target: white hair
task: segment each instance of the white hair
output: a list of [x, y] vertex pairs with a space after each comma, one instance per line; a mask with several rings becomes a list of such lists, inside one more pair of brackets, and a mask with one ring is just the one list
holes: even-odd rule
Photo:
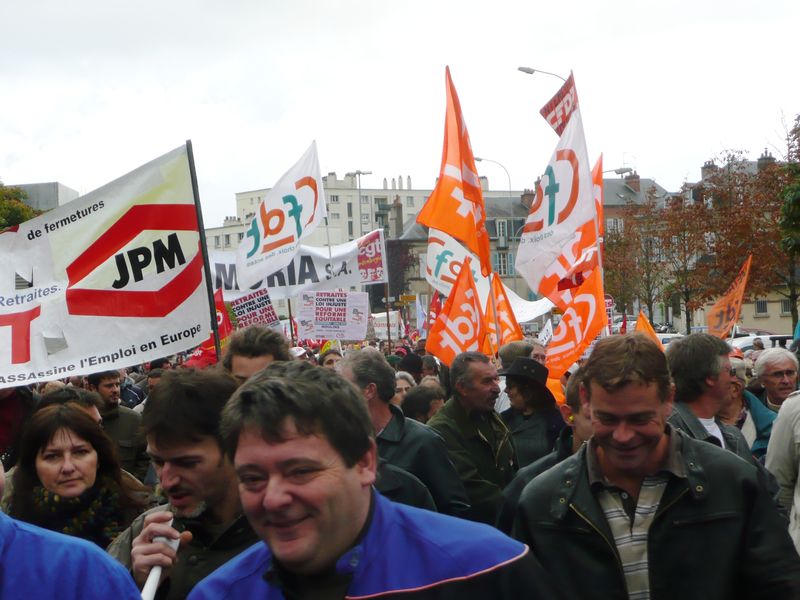
[[776, 347], [767, 349], [761, 352], [756, 361], [753, 368], [754, 376], [758, 378], [767, 371], [769, 367], [776, 364], [784, 359], [790, 359], [793, 363], [797, 371], [798, 367], [798, 358], [794, 353], [785, 348]]

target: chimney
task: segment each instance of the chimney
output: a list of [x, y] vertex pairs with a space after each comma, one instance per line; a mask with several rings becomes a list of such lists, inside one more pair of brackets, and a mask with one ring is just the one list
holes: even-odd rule
[[705, 180], [714, 175], [717, 170], [717, 165], [711, 160], [707, 160], [701, 168], [701, 180]]
[[521, 197], [521, 203], [529, 210], [535, 198], [535, 191], [531, 189], [525, 189]]
[[411, 190], [412, 188], [411, 177], [409, 176], [407, 176], [407, 188], [405, 189]]
[[640, 180], [639, 174], [635, 171], [630, 174], [626, 175], [624, 179], [626, 185], [636, 192], [638, 193], [641, 191]]
[[384, 177], [383, 180], [383, 189], [386, 190], [388, 189], [388, 185], [387, 178]]
[[392, 190], [396, 190], [396, 179], [394, 178], [392, 178], [391, 183], [391, 188]]
[[763, 154], [758, 158], [757, 163], [757, 167], [758, 173], [770, 166], [774, 165], [776, 161], [774, 157], [770, 154], [765, 147]]
[[399, 177], [398, 175], [398, 188], [399, 190], [403, 190], [403, 182], [401, 174]]

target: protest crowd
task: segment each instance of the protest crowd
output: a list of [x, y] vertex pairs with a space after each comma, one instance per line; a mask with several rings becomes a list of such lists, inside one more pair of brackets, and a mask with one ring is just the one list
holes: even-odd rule
[[[0, 549], [4, 556], [3, 598], [23, 591], [26, 575], [46, 561], [63, 562], [62, 586], [80, 586], [84, 597], [138, 597], [154, 567], [161, 568], [154, 598], [335, 598], [371, 596], [510, 598], [800, 598], [800, 528], [797, 523], [800, 422], [797, 356], [788, 350], [762, 352], [752, 364], [720, 339], [700, 332], [672, 341], [665, 351], [641, 332], [605, 337], [568, 376], [562, 404], [551, 393], [539, 341], [521, 340], [502, 345], [495, 358], [479, 352], [461, 352], [448, 367], [425, 351], [426, 340], [302, 347], [266, 327], [253, 325], [232, 333], [220, 364], [197, 367], [187, 353], [125, 368], [1, 391], [4, 481]], [[769, 426], [744, 426], [762, 412], [771, 414]], [[749, 382], [741, 362], [756, 374]]]
[[[304, 230], [323, 221], [324, 201], [315, 144], [264, 199], [237, 251], [238, 296], [226, 303], [221, 283], [212, 289], [195, 208], [192, 199], [191, 152], [180, 147], [84, 198], [0, 233], [0, 247], [22, 257], [42, 287], [38, 267], [57, 251], [64, 268], [46, 264], [54, 280], [45, 302], [33, 291], [0, 320], [11, 341], [0, 366], [0, 600], [25, 598], [126, 599], [527, 599], [782, 600], [800, 597], [800, 399], [797, 353], [785, 348], [757, 349], [747, 356], [725, 341], [739, 315], [733, 304], [709, 309], [726, 328], [674, 338], [663, 347], [643, 312], [633, 332], [610, 335], [605, 314], [593, 178], [585, 147], [572, 75], [544, 113], [560, 137], [556, 154], [581, 167], [568, 177], [549, 169], [548, 195], [560, 191], [557, 223], [554, 196], [544, 203], [541, 185], [521, 238], [515, 263], [529, 284], [562, 318], [547, 336], [526, 337], [515, 317], [517, 303], [491, 268], [482, 199], [469, 141], [448, 69], [446, 140], [440, 180], [416, 221], [463, 244], [456, 277], [431, 281], [440, 296], [417, 318], [417, 331], [391, 331], [387, 305], [385, 341], [367, 333], [371, 310], [363, 285], [388, 284], [382, 229], [327, 252], [327, 257], [348, 253], [355, 265], [325, 287], [300, 289], [293, 261]], [[74, 215], [94, 225], [91, 248], [45, 247], [54, 222], [68, 229]], [[279, 287], [289, 301], [288, 331], [278, 320], [268, 295]], [[740, 306], [750, 259], [724, 299]], [[164, 227], [176, 230], [146, 246], [122, 249]], [[135, 199], [108, 218], [103, 214], [126, 193]], [[562, 273], [541, 261], [555, 256], [570, 269]]]

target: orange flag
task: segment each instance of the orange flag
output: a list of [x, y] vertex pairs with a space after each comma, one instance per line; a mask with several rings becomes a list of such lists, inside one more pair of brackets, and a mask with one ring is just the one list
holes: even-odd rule
[[470, 258], [466, 258], [444, 307], [430, 329], [426, 345], [426, 351], [436, 356], [448, 367], [457, 354], [468, 351], [481, 351], [484, 345], [485, 331], [479, 299], [470, 266]]
[[[494, 305], [498, 317], [495, 321], [491, 298], [487, 298], [484, 322], [487, 334], [483, 350], [487, 355], [493, 355], [500, 347], [509, 342], [523, 339], [524, 335], [515, 317], [501, 280], [497, 273], [492, 273], [491, 278], [490, 294], [494, 295]], [[498, 337], [496, 326], [500, 327], [500, 333]]]
[[574, 299], [566, 309], [547, 349], [547, 358], [546, 365], [549, 370], [549, 377], [557, 380], [573, 364], [580, 359], [584, 351], [602, 331], [606, 324], [606, 313], [604, 307], [604, 295], [602, 277], [599, 269], [595, 269], [575, 294]]
[[643, 333], [656, 342], [663, 351], [663, 346], [655, 331], [644, 313], [640, 310], [635, 327], [635, 331]]
[[417, 222], [445, 232], [459, 240], [479, 258], [482, 274], [487, 277], [491, 271], [489, 239], [485, 224], [485, 207], [474, 158], [457, 94], [447, 67], [446, 73], [447, 103], [443, 154], [438, 183], [417, 217]]
[[707, 314], [708, 333], [722, 339], [726, 338], [737, 321], [739, 317], [750, 268], [752, 255], [749, 255], [737, 276], [729, 287], [725, 294], [711, 307]]
[[594, 196], [597, 214], [598, 233], [600, 237], [604, 236], [604, 193], [603, 170], [603, 157], [601, 153], [592, 170], [592, 178], [594, 190]]

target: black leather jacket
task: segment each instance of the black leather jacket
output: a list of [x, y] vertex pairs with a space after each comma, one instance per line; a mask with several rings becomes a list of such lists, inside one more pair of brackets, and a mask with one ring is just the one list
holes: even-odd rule
[[[648, 533], [648, 555], [651, 599], [656, 600], [722, 600], [734, 598], [760, 599], [800, 598], [800, 560], [787, 531], [787, 522], [777, 510], [765, 488], [761, 472], [733, 454], [707, 443], [694, 440], [671, 428], [671, 435], [680, 435], [682, 460], [687, 474], [686, 479], [671, 475]], [[528, 544], [553, 578], [564, 598], [627, 599], [626, 585], [618, 553], [603, 511], [590, 486], [586, 464], [586, 444], [577, 453], [538, 477], [523, 491], [514, 526], [514, 537]]]

